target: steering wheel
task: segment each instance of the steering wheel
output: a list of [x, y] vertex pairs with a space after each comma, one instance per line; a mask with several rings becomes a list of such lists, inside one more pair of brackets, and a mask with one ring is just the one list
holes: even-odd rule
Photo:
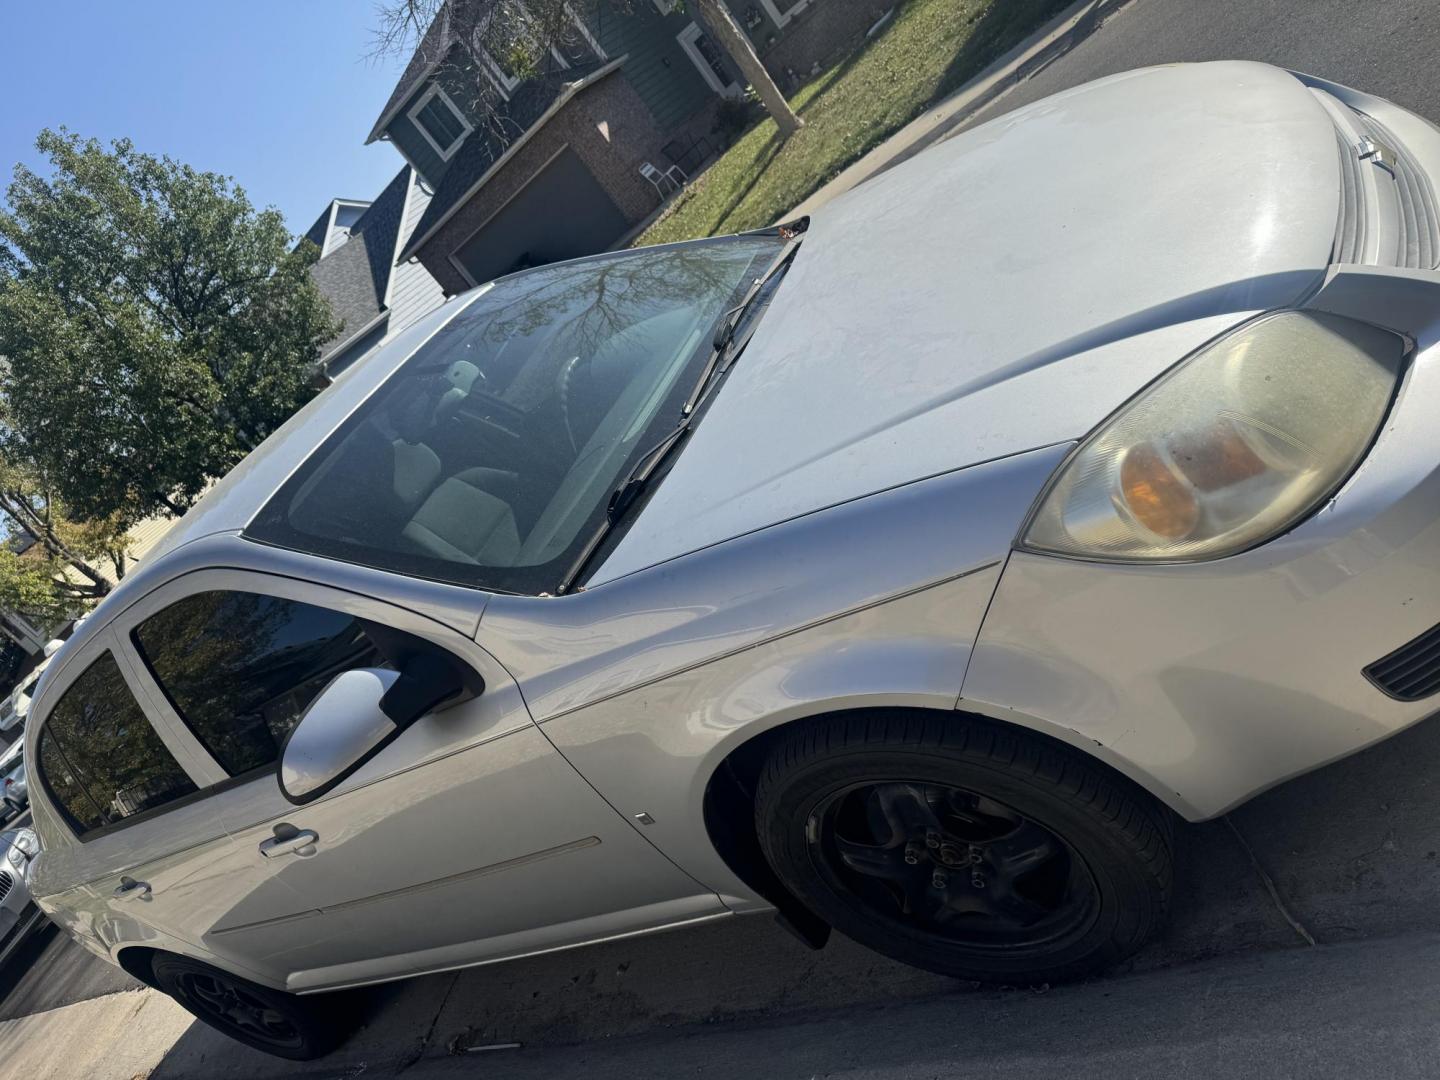
[[558, 398], [562, 424], [572, 452], [578, 454], [578, 444], [572, 424], [570, 405], [574, 374], [582, 361], [582, 356], [576, 355], [564, 363], [558, 378]]

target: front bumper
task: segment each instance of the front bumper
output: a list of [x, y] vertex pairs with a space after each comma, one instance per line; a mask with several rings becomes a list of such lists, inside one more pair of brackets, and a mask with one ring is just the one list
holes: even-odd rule
[[[1191, 820], [1213, 817], [1276, 783], [1344, 756], [1440, 710], [1440, 692], [1415, 701], [1394, 700], [1365, 676], [1364, 668], [1440, 623], [1440, 271], [1336, 267], [1310, 306], [1345, 312], [1409, 334], [1417, 346], [1394, 406], [1371, 453], [1335, 499], [1290, 533], [1247, 553], [1208, 563], [1160, 566], [1101, 565], [1016, 551], [1007, 563], [966, 675], [960, 706], [1046, 730], [1108, 760]], [[1307, 79], [1395, 131], [1440, 190], [1440, 129], [1386, 101]]]

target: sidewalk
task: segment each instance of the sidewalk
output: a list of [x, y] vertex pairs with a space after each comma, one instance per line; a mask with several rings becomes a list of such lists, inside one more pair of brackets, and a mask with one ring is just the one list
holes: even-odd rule
[[0, 1075], [35, 1080], [130, 1080], [147, 1077], [162, 1063], [193, 1022], [190, 1014], [164, 995], [149, 989], [108, 995], [0, 1024]]
[[801, 1013], [782, 1020], [699, 1025], [565, 1046], [492, 1048], [493, 1042], [435, 1048], [435, 1053], [378, 1059], [348, 1047], [322, 1063], [296, 1064], [265, 1058], [215, 1037], [162, 995], [149, 991], [123, 993], [0, 1024], [0, 1055], [5, 1075], [35, 1080], [199, 1080], [240, 1074], [252, 1080], [298, 1076], [422, 1079], [483, 1075], [515, 1080], [639, 1080], [646, 1077], [848, 1077], [854, 1080], [901, 1080], [933, 1076], [1049, 1080], [1111, 1080], [1119, 1076], [1248, 1080], [1434, 1077], [1440, 1038], [1433, 1005], [1440, 992], [1440, 937], [1427, 935], [1236, 957], [1040, 992], [961, 990], [921, 1000]]
[[830, 200], [957, 132], [974, 114], [1020, 82], [1047, 66], [1102, 26], [1105, 20], [1133, 0], [1079, 0], [1004, 54], [953, 95], [933, 107], [842, 172], [786, 214], [783, 221], [810, 213]]
[[533, 1053], [522, 1049], [425, 1063], [406, 1074], [406, 1080], [483, 1075], [510, 1080], [696, 1078], [911, 1080], [938, 1077], [983, 1080], [1113, 1080], [1124, 1077], [1182, 1080], [1352, 1080], [1368, 1077], [1413, 1080], [1436, 1077], [1440, 1040], [1434, 1005], [1440, 989], [1440, 939], [1432, 936], [1247, 957], [1037, 993], [1027, 991], [959, 993], [922, 1003], [837, 1012], [779, 1026], [733, 1026]]

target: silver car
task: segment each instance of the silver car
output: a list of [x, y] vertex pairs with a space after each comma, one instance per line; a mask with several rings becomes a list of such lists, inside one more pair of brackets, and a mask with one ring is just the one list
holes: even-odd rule
[[39, 849], [38, 837], [29, 827], [0, 831], [0, 963], [4, 962], [34, 930], [44, 922], [44, 915], [34, 903], [26, 882], [27, 869]]
[[22, 757], [0, 775], [0, 801], [4, 804], [6, 817], [17, 817], [24, 813], [28, 806], [28, 778], [25, 764]]
[[943, 144], [787, 228], [542, 266], [459, 297], [340, 377], [209, 493], [58, 653], [38, 692], [25, 739], [42, 850], [29, 877], [42, 906], [79, 941], [246, 1043], [296, 1059], [321, 1053], [340, 1036], [323, 992], [765, 911], [818, 947], [834, 929], [886, 955], [938, 972], [1004, 985], [1049, 982], [1101, 970], [1139, 947], [1166, 915], [1176, 817], [1197, 821], [1424, 718], [1440, 689], [1440, 232], [1440, 129], [1382, 100], [1262, 64], [1225, 63], [1134, 71], [1034, 104]]

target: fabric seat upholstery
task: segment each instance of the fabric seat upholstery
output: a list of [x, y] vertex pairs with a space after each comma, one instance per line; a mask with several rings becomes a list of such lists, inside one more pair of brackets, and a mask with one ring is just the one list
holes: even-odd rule
[[520, 539], [513, 511], [508, 503], [486, 490], [486, 483], [494, 478], [495, 470], [475, 468], [463, 471], [443, 481], [425, 500], [401, 533], [405, 540], [418, 553], [450, 561], [499, 566], [512, 566], [520, 551]]

